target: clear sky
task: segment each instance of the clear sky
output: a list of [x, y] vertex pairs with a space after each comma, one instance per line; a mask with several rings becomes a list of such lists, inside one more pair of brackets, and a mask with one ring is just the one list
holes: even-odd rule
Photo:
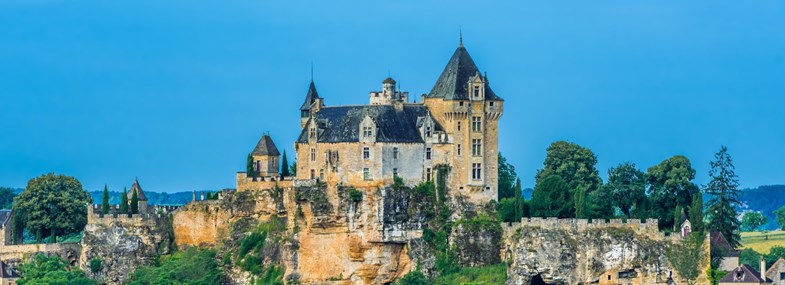
[[628, 160], [645, 169], [675, 154], [687, 155], [697, 170], [696, 183], [706, 184], [709, 161], [722, 144], [728, 146], [744, 188], [785, 182], [785, 1], [602, 1], [354, 1], [84, 1], [0, 0], [0, 186], [24, 187], [30, 178], [50, 171], [75, 176], [91, 191], [107, 183], [112, 190], [130, 186], [136, 176], [144, 188], [151, 191], [183, 191], [234, 187], [235, 172], [244, 170], [245, 159], [263, 132], [270, 132], [278, 146], [293, 156], [293, 142], [299, 133], [299, 107], [307, 91], [312, 61], [317, 89], [328, 105], [368, 103], [368, 91], [381, 89], [381, 82], [389, 73], [411, 94], [427, 94], [458, 44], [458, 30], [462, 27], [465, 45], [482, 71], [487, 71], [493, 90], [507, 101], [499, 132], [499, 149], [514, 164], [526, 187], [532, 187], [536, 169], [541, 168], [547, 146], [555, 140], [570, 140], [594, 150], [599, 159], [598, 168], [604, 178], [608, 168]]

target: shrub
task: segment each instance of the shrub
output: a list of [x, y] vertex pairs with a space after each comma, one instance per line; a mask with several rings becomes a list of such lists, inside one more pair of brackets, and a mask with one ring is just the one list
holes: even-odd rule
[[100, 271], [102, 268], [102, 260], [99, 258], [94, 258], [89, 261], [89, 267], [92, 273], [96, 273]]
[[223, 274], [216, 260], [214, 251], [205, 249], [198, 249], [193, 246], [183, 251], [166, 256], [162, 256], [160, 264], [156, 266], [143, 266], [139, 268], [131, 276], [127, 284], [132, 285], [163, 284], [201, 284], [205, 285], [212, 284], [220, 284]]

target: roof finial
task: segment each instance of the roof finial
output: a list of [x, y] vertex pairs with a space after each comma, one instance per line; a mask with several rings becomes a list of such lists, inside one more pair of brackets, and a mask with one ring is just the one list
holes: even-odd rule
[[310, 72], [311, 82], [313, 82], [313, 61], [311, 61], [311, 67]]
[[459, 47], [463, 47], [462, 40], [462, 28], [459, 24]]

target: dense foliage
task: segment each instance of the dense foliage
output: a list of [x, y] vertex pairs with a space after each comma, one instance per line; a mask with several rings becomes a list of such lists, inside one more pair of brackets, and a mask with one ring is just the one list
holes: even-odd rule
[[125, 214], [129, 213], [129, 208], [127, 196], [127, 190], [124, 188], [123, 192], [121, 194], [119, 208], [119, 210], [121, 214]]
[[514, 198], [521, 195], [519, 190], [516, 194], [515, 184], [517, 177], [514, 166], [507, 162], [506, 158], [499, 151], [498, 156], [498, 200], [500, 201], [505, 198]]
[[255, 177], [256, 175], [256, 173], [254, 169], [254, 163], [252, 155], [250, 153], [247, 155], [246, 166], [246, 171], [247, 177]]
[[6, 187], [0, 187], [0, 209], [9, 209], [12, 207], [12, 203], [15, 196], [15, 194], [14, 189]]
[[264, 248], [276, 245], [272, 244], [280, 241], [278, 237], [273, 234], [287, 229], [284, 222], [274, 218], [266, 222], [259, 224], [251, 233], [239, 242], [239, 246], [235, 255], [235, 264], [244, 271], [251, 273], [253, 278], [251, 284], [262, 284], [266, 285], [279, 284], [283, 285], [283, 277], [284, 271], [282, 267], [274, 264], [264, 264]]
[[686, 280], [688, 284], [692, 284], [699, 276], [703, 272], [703, 268], [706, 266], [705, 261], [706, 257], [703, 249], [705, 240], [703, 235], [698, 233], [693, 233], [680, 242], [673, 244], [668, 250], [668, 260], [681, 277]]
[[610, 195], [613, 207], [619, 211], [625, 217], [640, 217], [644, 215], [640, 214], [645, 210], [645, 202], [646, 198], [645, 189], [645, 174], [636, 168], [635, 164], [627, 162], [610, 169], [608, 172], [608, 180], [604, 187], [604, 191]]
[[101, 214], [103, 215], [108, 214], [110, 208], [109, 199], [109, 193], [107, 185], [105, 185], [102, 195], [102, 197], [101, 202], [102, 200], [101, 209]]
[[707, 227], [711, 231], [717, 231], [722, 233], [731, 245], [735, 247], [740, 245], [739, 227], [740, 223], [737, 217], [737, 210], [741, 204], [740, 197], [741, 192], [738, 188], [738, 178], [735, 173], [735, 168], [725, 146], [722, 146], [720, 150], [714, 156], [715, 160], [711, 162], [711, 167], [709, 174], [711, 180], [706, 186], [704, 190], [710, 197], [706, 204]]
[[396, 285], [454, 285], [475, 284], [492, 285], [496, 284], [500, 285], [505, 284], [507, 277], [507, 268], [506, 264], [489, 265], [489, 266], [466, 268], [461, 268], [452, 273], [439, 276], [433, 280], [428, 280], [420, 271], [412, 271], [394, 283]]
[[183, 251], [161, 257], [159, 264], [152, 266], [143, 266], [137, 269], [131, 276], [127, 284], [132, 285], [173, 284], [186, 284], [201, 285], [220, 284], [223, 274], [218, 264], [215, 259], [215, 251], [204, 249], [199, 249], [191, 247]]
[[286, 177], [290, 176], [290, 172], [288, 160], [286, 152], [286, 150], [284, 150], [281, 159], [281, 175], [282, 177]]
[[26, 188], [14, 200], [13, 210], [24, 218], [24, 227], [35, 234], [38, 240], [51, 235], [56, 242], [56, 236], [78, 232], [82, 230], [87, 222], [87, 203], [92, 201], [88, 193], [83, 190], [80, 182], [72, 177], [50, 173], [30, 180]]
[[530, 211], [532, 216], [537, 217], [557, 217], [564, 218], [571, 217], [574, 212], [568, 184], [560, 176], [552, 175], [543, 179], [535, 186], [530, 203]]
[[[759, 211], [769, 218], [769, 223], [764, 227], [771, 230], [782, 227], [778, 227], [775, 211], [785, 206], [785, 195], [781, 194], [785, 192], [785, 185], [766, 185], [742, 190], [740, 197], [740, 199], [743, 203], [739, 210], [744, 211]], [[785, 217], [785, 212], [783, 212], [783, 216]]]
[[660, 227], [664, 229], [670, 229], [679, 221], [674, 221], [674, 212], [677, 207], [687, 208], [691, 205], [693, 195], [699, 192], [698, 187], [692, 181], [695, 177], [696, 172], [691, 166], [689, 159], [683, 156], [677, 155], [663, 161], [655, 166], [651, 167], [647, 170], [648, 194], [650, 206], [650, 215], [658, 219]]
[[754, 266], [759, 264], [761, 257], [766, 261], [766, 264], [771, 265], [775, 262], [780, 258], [785, 258], [785, 246], [775, 246], [770, 249], [769, 253], [763, 254], [749, 248], [745, 249], [740, 252], [739, 259], [740, 264], [749, 264]]
[[775, 220], [778, 225], [780, 229], [785, 230], [785, 206], [784, 206], [773, 212], [775, 217]]
[[130, 213], [133, 214], [138, 214], [139, 212], [139, 203], [138, 192], [134, 187], [132, 194], [129, 207], [130, 209]]
[[[588, 214], [582, 213], [586, 206], [586, 197], [592, 197], [592, 193], [600, 189], [602, 181], [596, 168], [597, 158], [595, 154], [590, 150], [574, 143], [563, 141], [558, 141], [553, 143], [547, 148], [546, 157], [542, 169], [538, 170], [535, 179], [535, 192], [538, 185], [543, 182], [549, 177], [554, 175], [562, 178], [566, 185], [569, 194], [566, 198], [566, 204], [572, 206], [572, 209], [564, 209], [564, 212], [560, 211], [560, 217], [574, 217], [578, 214]], [[575, 204], [574, 197], [577, 192], [579, 201]], [[544, 208], [553, 208], [553, 206], [547, 206]]]
[[57, 256], [48, 257], [42, 254], [38, 254], [33, 261], [26, 263], [19, 267], [22, 276], [17, 280], [16, 284], [23, 285], [87, 285], [98, 284], [97, 282], [87, 277], [86, 274], [77, 267], [73, 267], [68, 265], [67, 261]]

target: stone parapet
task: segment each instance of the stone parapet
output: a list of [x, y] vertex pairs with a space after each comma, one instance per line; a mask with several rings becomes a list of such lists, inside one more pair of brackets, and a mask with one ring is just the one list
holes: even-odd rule
[[604, 219], [561, 219], [553, 217], [547, 218], [531, 217], [533, 218], [522, 218], [520, 223], [505, 224], [505, 230], [514, 230], [518, 227], [526, 226], [531, 227], [538, 227], [550, 229], [558, 229], [578, 231], [582, 231], [590, 229], [619, 228], [627, 228], [637, 233], [649, 236], [655, 235], [665, 240], [666, 234], [659, 232], [657, 219], [648, 219], [644, 221], [637, 219], [621, 220], [623, 219], [612, 219], [608, 220]]

